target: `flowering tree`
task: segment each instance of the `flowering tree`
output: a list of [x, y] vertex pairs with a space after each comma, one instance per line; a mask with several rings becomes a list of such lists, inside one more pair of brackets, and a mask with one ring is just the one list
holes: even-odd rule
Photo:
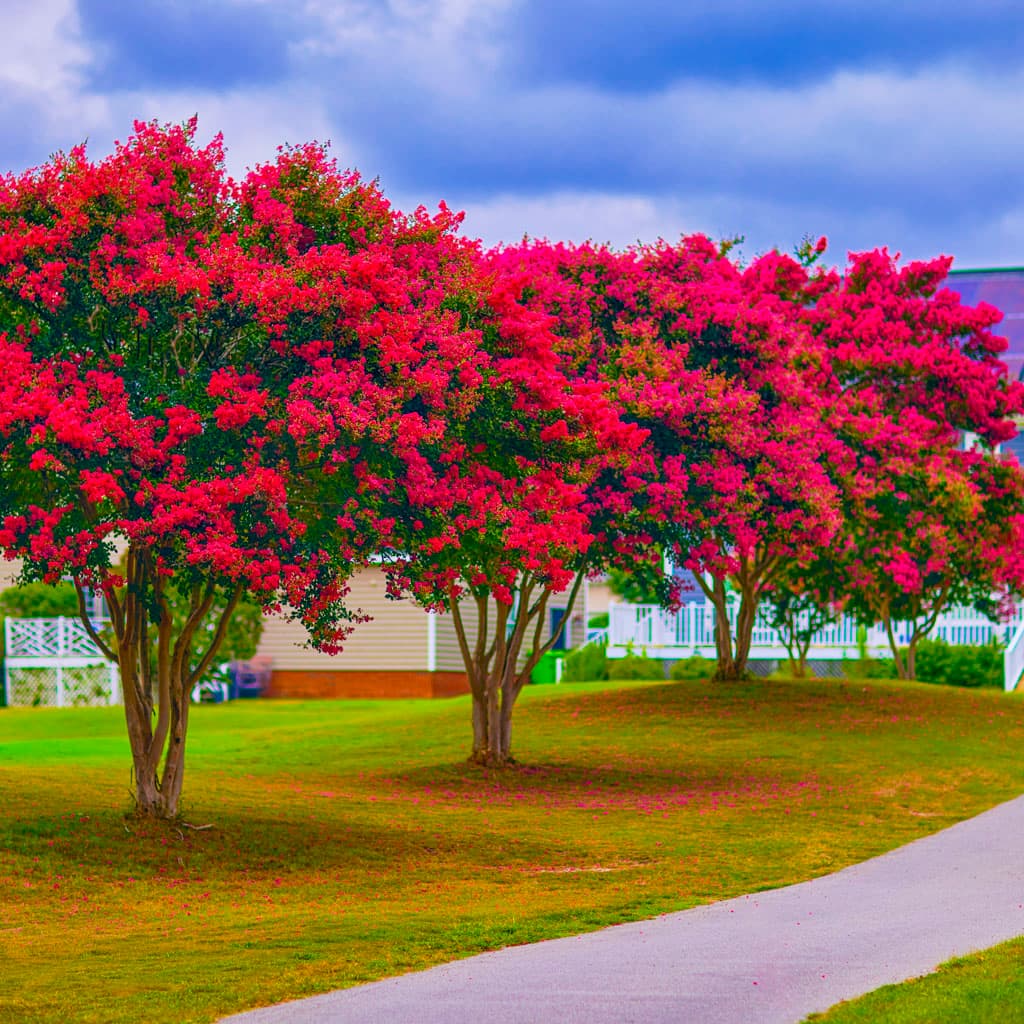
[[818, 552], [808, 567], [792, 561], [774, 578], [772, 591], [767, 594], [762, 606], [767, 620], [776, 630], [789, 658], [790, 669], [797, 679], [806, 676], [808, 654], [814, 635], [837, 619], [842, 601], [835, 593], [835, 576], [826, 552]]
[[[987, 453], [952, 451], [931, 454], [919, 468], [894, 477], [857, 508], [839, 542], [838, 579], [850, 594], [847, 607], [866, 622], [881, 622], [885, 627], [900, 678], [915, 678], [915, 654], [918, 642], [930, 632], [939, 616], [950, 605], [973, 605], [994, 618], [1021, 587], [1020, 554], [1024, 533], [1020, 510], [1024, 492], [1019, 468]], [[908, 632], [901, 643], [895, 625], [905, 622]]]
[[[512, 254], [531, 262], [533, 300], [557, 320], [559, 358], [572, 374], [605, 385], [619, 414], [646, 434], [644, 443], [618, 477], [604, 477], [598, 489], [602, 505], [612, 513], [603, 536], [618, 559], [631, 556], [669, 551], [694, 571], [717, 613], [718, 674], [731, 679], [744, 673], [758, 603], [788, 559], [798, 558], [829, 539], [837, 524], [833, 488], [822, 465], [825, 446], [814, 393], [806, 386], [800, 363], [813, 357], [814, 340], [775, 294], [777, 263], [773, 254], [743, 272], [728, 258], [727, 249], [696, 235], [675, 246], [663, 244], [616, 253], [601, 247], [531, 246]], [[730, 625], [726, 583], [732, 578], [741, 596], [734, 643]]]
[[[939, 614], [951, 604], [972, 604], [991, 612], [1021, 586], [1021, 504], [1024, 482], [1018, 467], [994, 454], [994, 446], [1014, 435], [1011, 417], [1021, 410], [1021, 386], [1008, 380], [998, 356], [1007, 343], [991, 332], [1001, 315], [991, 306], [965, 307], [951, 290], [939, 288], [952, 262], [945, 258], [901, 267], [884, 250], [853, 256], [845, 275], [823, 271], [803, 274], [791, 266], [785, 296], [801, 305], [800, 316], [822, 345], [820, 386], [830, 396], [824, 415], [838, 443], [831, 451], [831, 465], [842, 494], [843, 526], [826, 558], [837, 590], [864, 622], [881, 622], [886, 628], [900, 676], [913, 677], [916, 643], [931, 630]], [[905, 654], [899, 643], [895, 623], [907, 622], [909, 629]], [[964, 451], [960, 442], [968, 432], [979, 440], [974, 450]]]
[[[445, 347], [447, 370], [473, 377], [474, 340], [461, 340], [437, 284], [445, 255], [435, 244], [448, 225], [392, 212], [377, 189], [335, 169], [316, 145], [287, 151], [237, 185], [225, 176], [219, 139], [201, 149], [193, 144], [195, 124], [167, 128], [143, 124], [111, 157], [94, 164], [81, 148], [0, 184], [0, 481], [0, 550], [23, 559], [25, 580], [72, 577], [81, 597], [86, 587], [101, 587], [111, 608], [111, 635], [92, 636], [120, 669], [139, 812], [162, 818], [176, 815], [182, 786], [189, 692], [216, 655], [234, 607], [246, 594], [265, 607], [284, 607], [305, 624], [315, 645], [336, 651], [354, 617], [344, 606], [345, 580], [391, 527], [379, 521], [377, 483], [365, 454], [428, 443], [442, 430], [431, 410], [451, 389], [445, 377], [415, 363], [417, 349], [427, 364]], [[128, 546], [123, 573], [113, 567], [115, 539]], [[184, 616], [171, 614], [171, 586], [187, 605]], [[328, 300], [317, 288], [325, 276], [338, 286]], [[218, 610], [212, 634], [202, 637], [202, 622]]]
[[[512, 759], [512, 714], [518, 696], [540, 658], [559, 640], [587, 573], [598, 570], [607, 556], [601, 543], [604, 509], [594, 491], [605, 473], [631, 459], [642, 435], [619, 420], [601, 388], [565, 373], [556, 356], [550, 318], [531, 309], [524, 297], [532, 279], [470, 246], [465, 285], [456, 299], [463, 322], [479, 332], [479, 387], [462, 391], [463, 407], [448, 414], [444, 443], [390, 477], [388, 500], [395, 524], [386, 565], [393, 595], [410, 594], [427, 607], [451, 614], [472, 693], [473, 733], [472, 761], [492, 766], [508, 765]], [[559, 594], [564, 594], [565, 611], [558, 627], [548, 630], [549, 610]]]
[[[788, 271], [787, 261], [772, 251], [742, 270], [714, 250], [705, 239], [694, 238], [673, 249], [662, 245], [646, 253], [647, 263], [672, 280], [687, 282], [690, 304], [691, 360], [709, 371], [719, 383], [714, 420], [720, 441], [701, 464], [691, 467], [693, 520], [688, 537], [674, 542], [676, 556], [692, 568], [716, 611], [719, 678], [739, 678], [745, 674], [758, 606], [793, 564], [807, 562], [815, 551], [828, 545], [839, 524], [837, 496], [825, 462], [833, 441], [821, 415], [822, 403], [809, 375], [818, 357], [815, 339], [797, 323], [777, 294]], [[734, 645], [728, 622], [727, 579], [732, 581], [739, 596]], [[703, 278], [699, 291], [689, 282]]]

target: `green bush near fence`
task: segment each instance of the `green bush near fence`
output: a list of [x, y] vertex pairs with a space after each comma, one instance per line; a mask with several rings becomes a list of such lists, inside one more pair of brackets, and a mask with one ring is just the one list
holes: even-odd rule
[[664, 670], [660, 661], [648, 657], [644, 654], [636, 654], [631, 652], [622, 658], [609, 661], [607, 668], [609, 680], [652, 680], [664, 678]]
[[896, 679], [898, 674], [895, 662], [892, 658], [872, 658], [867, 656], [856, 659], [843, 659], [842, 665], [844, 675], [849, 679]]
[[[923, 639], [917, 646], [915, 656], [915, 676], [918, 681], [941, 685], [965, 687], [986, 687], [1001, 688], [1004, 684], [1003, 647], [996, 641], [978, 646], [952, 645], [940, 639]], [[894, 679], [897, 675], [894, 659], [862, 657], [858, 659], [843, 659], [843, 669], [846, 677], [852, 679]]]
[[608, 680], [608, 662], [605, 644], [593, 642], [587, 644], [568, 653], [564, 658], [561, 679], [565, 682], [582, 682]]
[[968, 687], [1004, 687], [1003, 648], [996, 640], [984, 645], [972, 646], [951, 645], [940, 639], [925, 639], [918, 645], [915, 661], [916, 676], [919, 681], [945, 685]]
[[715, 660], [706, 658], [700, 655], [695, 655], [674, 662], [670, 671], [670, 679], [675, 680], [694, 680], [709, 679], [714, 675], [717, 665]]

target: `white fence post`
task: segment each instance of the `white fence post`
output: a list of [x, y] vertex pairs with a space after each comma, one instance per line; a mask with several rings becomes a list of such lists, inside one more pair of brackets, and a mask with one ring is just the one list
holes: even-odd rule
[[4, 665], [4, 706], [9, 708], [11, 699], [10, 694], [9, 659], [11, 648], [12, 626], [12, 619], [6, 618], [4, 621], [4, 648], [5, 652]]

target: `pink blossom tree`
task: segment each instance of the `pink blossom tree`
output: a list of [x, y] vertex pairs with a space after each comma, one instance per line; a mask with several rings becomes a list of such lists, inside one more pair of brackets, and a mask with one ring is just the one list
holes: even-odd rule
[[[517, 700], [532, 671], [566, 627], [587, 574], [600, 568], [608, 557], [604, 525], [609, 511], [603, 500], [606, 478], [631, 462], [643, 439], [642, 432], [620, 420], [603, 387], [567, 373], [557, 358], [552, 318], [532, 308], [526, 297], [534, 279], [490, 254], [473, 253], [473, 279], [457, 296], [460, 315], [479, 332], [482, 383], [469, 406], [447, 419], [446, 445], [393, 477], [394, 488], [389, 497], [398, 510], [386, 565], [394, 595], [408, 594], [428, 607], [451, 615], [472, 695], [472, 761], [497, 768], [512, 763], [512, 715]], [[549, 612], [556, 600], [564, 601], [560, 625], [549, 629]]]
[[[803, 274], [792, 264], [785, 296], [801, 307], [800, 317], [822, 345], [819, 384], [826, 397], [825, 418], [839, 444], [831, 452], [831, 465], [842, 494], [843, 526], [826, 557], [836, 591], [845, 595], [846, 606], [867, 622], [884, 624], [900, 676], [913, 678], [916, 643], [931, 630], [942, 611], [953, 604], [973, 604], [991, 613], [1021, 588], [1021, 517], [1024, 480], [1016, 464], [997, 455], [994, 447], [1014, 434], [1012, 416], [1021, 412], [1021, 386], [1008, 380], [998, 356], [1007, 343], [992, 332], [1001, 315], [992, 306], [964, 307], [955, 293], [940, 286], [952, 262], [944, 258], [901, 266], [883, 250], [853, 256], [845, 274], [815, 269]], [[965, 451], [960, 441], [968, 434], [978, 438], [976, 447]], [[898, 638], [898, 622], [907, 624], [905, 651]]]
[[[82, 613], [96, 643], [120, 668], [139, 813], [157, 817], [177, 815], [184, 771], [189, 691], [215, 657], [234, 607], [243, 595], [302, 620], [316, 646], [336, 651], [355, 617], [344, 605], [347, 576], [392, 532], [378, 501], [380, 452], [399, 460], [418, 446], [429, 448], [443, 432], [441, 409], [463, 401], [476, 378], [477, 338], [445, 304], [459, 282], [446, 286], [451, 215], [404, 217], [391, 210], [377, 188], [335, 168], [316, 145], [289, 150], [236, 185], [225, 175], [220, 141], [197, 148], [194, 122], [179, 128], [143, 124], [107, 159], [92, 163], [82, 148], [0, 183], [0, 531], [0, 550], [23, 560], [25, 580], [71, 577], [78, 589], [101, 587], [111, 608], [110, 633], [99, 633]], [[188, 614], [175, 626], [167, 592], [187, 594]], [[115, 570], [115, 542], [127, 546], [124, 574]], [[216, 622], [208, 641], [199, 626], [213, 614]], [[324, 296], [318, 282], [330, 278], [335, 292]]]
[[[823, 466], [826, 443], [814, 391], [806, 384], [802, 365], [814, 359], [815, 341], [775, 293], [778, 263], [774, 254], [741, 271], [728, 257], [728, 251], [697, 235], [674, 246], [663, 243], [617, 253], [601, 246], [528, 246], [505, 254], [532, 266], [532, 300], [556, 319], [559, 357], [571, 373], [607, 388], [621, 417], [646, 433], [644, 446], [603, 500], [619, 519], [604, 535], [620, 553], [666, 551], [695, 571], [717, 617], [718, 673], [725, 679], [744, 674], [758, 604], [788, 560], [803, 557], [830, 538], [837, 525], [834, 489]], [[730, 626], [727, 580], [733, 580], [741, 598], [735, 638]]]

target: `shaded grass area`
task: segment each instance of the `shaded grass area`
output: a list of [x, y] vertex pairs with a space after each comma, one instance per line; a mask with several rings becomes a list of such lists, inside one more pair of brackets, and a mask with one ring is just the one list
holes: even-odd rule
[[579, 684], [527, 689], [517, 710], [515, 748], [523, 766], [502, 773], [468, 766], [469, 702], [245, 702], [194, 708], [186, 786], [185, 826], [147, 825], [128, 816], [129, 759], [119, 709], [10, 709], [0, 712], [0, 943], [0, 1021], [208, 1021], [237, 1010], [362, 982], [506, 945], [562, 935], [805, 879], [846, 866], [953, 823], [1024, 791], [1024, 701], [1009, 695], [896, 683], [754, 681], [740, 684], [656, 683]]
[[898, 985], [885, 986], [856, 1000], [842, 1003], [825, 1014], [811, 1015], [807, 1020], [829, 1024], [877, 1024], [880, 1020], [892, 1024], [935, 1024], [939, 1022], [955, 1022], [959, 1024], [1022, 1024], [1024, 1020], [1024, 939], [1016, 939], [980, 953], [946, 962], [936, 973]]

